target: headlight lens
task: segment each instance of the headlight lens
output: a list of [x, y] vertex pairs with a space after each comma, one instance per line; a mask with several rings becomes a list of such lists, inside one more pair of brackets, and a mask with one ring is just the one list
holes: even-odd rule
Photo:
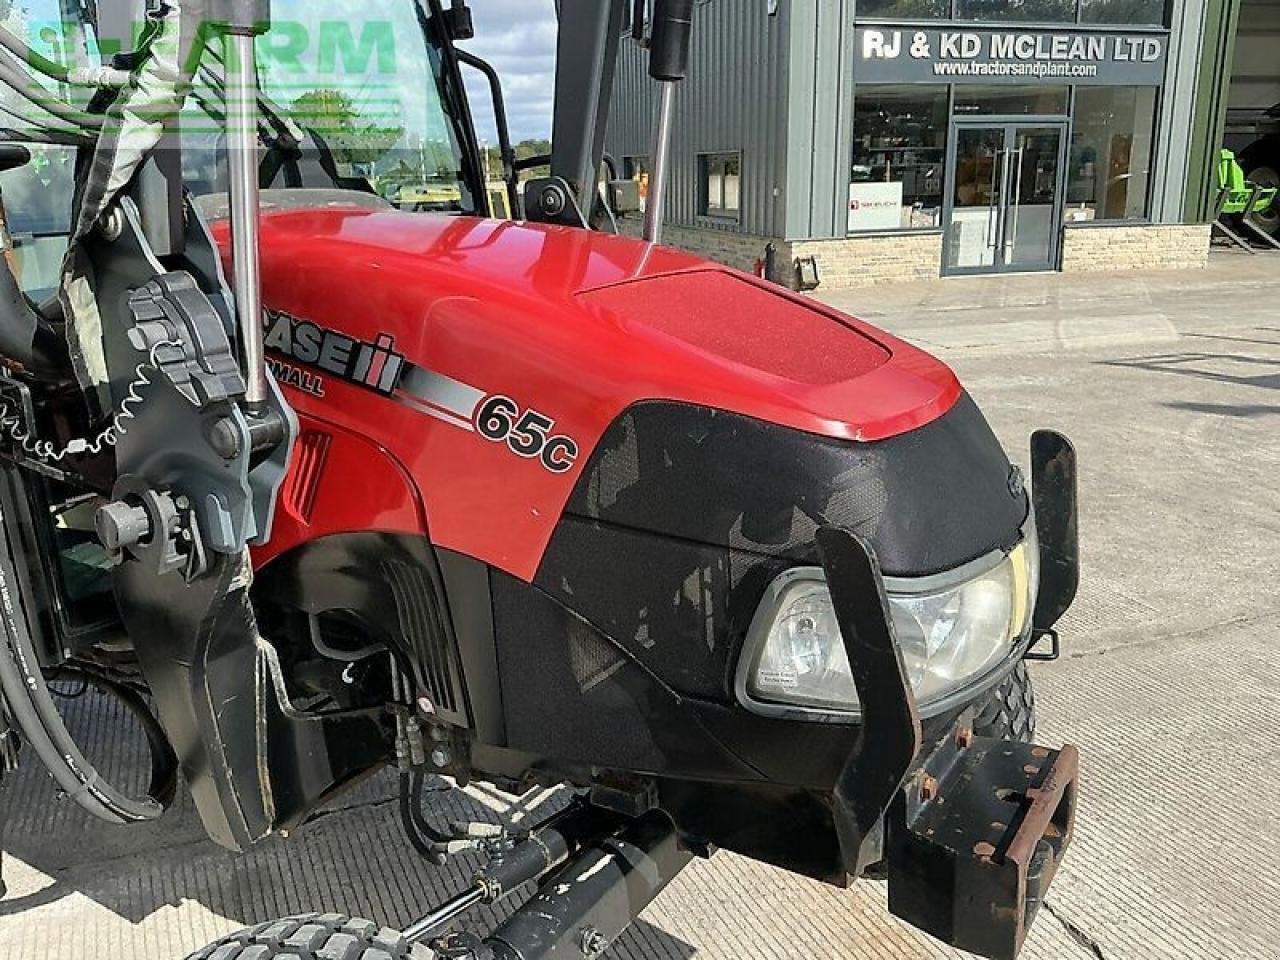
[[[952, 578], [887, 581], [890, 610], [910, 682], [922, 710], [980, 678], [1010, 654], [1011, 645], [1026, 633], [1038, 578], [1038, 555], [1032, 530], [1024, 541], [1010, 553], [962, 569]], [[755, 704], [777, 704], [845, 714], [858, 713], [859, 702], [829, 592], [821, 569], [807, 568], [786, 572], [771, 588], [753, 623], [744, 691]]]

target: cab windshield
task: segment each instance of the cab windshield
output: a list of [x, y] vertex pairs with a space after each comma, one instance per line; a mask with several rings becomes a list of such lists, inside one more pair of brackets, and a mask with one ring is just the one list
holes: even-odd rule
[[[458, 79], [447, 70], [430, 11], [439, 9], [436, 0], [366, 0], [341, 8], [308, 0], [272, 0], [273, 29], [257, 41], [257, 59], [263, 93], [261, 181], [265, 188], [327, 187], [373, 193], [403, 210], [469, 214], [483, 213], [484, 188], [469, 140]], [[12, 237], [11, 263], [28, 295], [40, 300], [54, 293], [70, 226], [75, 185], [75, 147], [50, 143], [30, 147], [34, 158], [26, 166], [0, 173], [0, 216]], [[179, 124], [185, 182], [194, 195], [226, 193], [223, 70], [219, 47], [206, 56]], [[63, 0], [28, 0], [21, 4], [0, 4], [0, 22], [42, 56], [72, 66], [102, 63], [105, 47], [83, 23], [65, 20]], [[0, 83], [0, 127], [25, 127], [22, 116], [33, 112], [29, 102]], [[50, 93], [83, 103], [84, 93], [32, 77]]]
[[[363, 0], [339, 17], [335, 7], [308, 0], [273, 0], [271, 31], [257, 43], [258, 69], [263, 96], [263, 187], [274, 188], [326, 185], [373, 192], [403, 209], [477, 213], [466, 171], [467, 158], [455, 112], [444, 107], [450, 95], [431, 28], [415, 0]], [[190, 188], [197, 193], [223, 192], [221, 67], [217, 58], [208, 62], [184, 116], [184, 166]], [[294, 147], [285, 131], [292, 126], [304, 134], [302, 145]], [[330, 185], [315, 182], [319, 173], [334, 181]]]

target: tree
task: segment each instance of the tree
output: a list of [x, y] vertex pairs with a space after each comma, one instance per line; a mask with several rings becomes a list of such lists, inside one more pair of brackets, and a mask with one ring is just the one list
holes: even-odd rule
[[361, 114], [348, 94], [335, 89], [321, 89], [308, 92], [295, 99], [290, 109], [291, 116], [300, 126], [313, 132], [325, 142], [339, 162], [353, 164], [371, 164], [380, 159], [398, 144], [404, 133], [403, 127], [380, 126], [370, 122]]
[[[512, 146], [516, 159], [525, 159], [531, 157], [550, 155], [551, 145], [549, 140], [541, 139], [527, 139]], [[486, 148], [487, 168], [494, 179], [498, 178], [502, 170], [502, 159], [500, 150], [497, 146], [491, 145]], [[549, 174], [549, 168], [544, 166], [529, 169], [523, 172], [523, 176], [530, 177], [545, 176]]]

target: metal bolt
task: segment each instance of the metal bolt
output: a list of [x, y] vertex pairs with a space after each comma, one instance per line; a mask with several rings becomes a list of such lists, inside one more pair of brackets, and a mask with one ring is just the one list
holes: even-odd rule
[[98, 227], [103, 237], [110, 242], [114, 242], [120, 238], [125, 228], [125, 216], [118, 204], [115, 204], [99, 218]]
[[225, 460], [234, 460], [240, 455], [242, 447], [240, 432], [234, 420], [229, 417], [222, 417], [207, 425], [206, 430], [207, 439], [213, 450]]
[[146, 509], [121, 501], [116, 501], [103, 506], [96, 512], [95, 525], [100, 541], [109, 553], [116, 554], [127, 548], [135, 546], [151, 534], [151, 522]]
[[539, 200], [543, 213], [549, 216], [556, 216], [563, 212], [566, 206], [565, 199], [561, 191], [555, 187], [547, 187], [540, 195]]
[[974, 738], [974, 733], [972, 728], [963, 727], [957, 730], [955, 738], [957, 747], [962, 750], [967, 749], [972, 745]]
[[581, 951], [585, 957], [595, 957], [603, 953], [608, 948], [608, 940], [600, 931], [590, 925], [581, 930], [580, 945]]
[[445, 768], [451, 763], [451, 754], [448, 748], [444, 745], [440, 745], [433, 749], [430, 755], [431, 763], [438, 768]]
[[925, 774], [920, 781], [920, 792], [921, 800], [926, 802], [933, 799], [937, 796], [938, 788], [938, 781], [932, 776]]

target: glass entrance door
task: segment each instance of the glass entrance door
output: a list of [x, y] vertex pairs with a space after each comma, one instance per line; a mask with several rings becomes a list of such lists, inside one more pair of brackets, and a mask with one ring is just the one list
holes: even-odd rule
[[1064, 124], [1060, 122], [1021, 122], [999, 123], [957, 123], [953, 143], [944, 257], [947, 274], [1047, 270], [1055, 268], [1061, 219]]

